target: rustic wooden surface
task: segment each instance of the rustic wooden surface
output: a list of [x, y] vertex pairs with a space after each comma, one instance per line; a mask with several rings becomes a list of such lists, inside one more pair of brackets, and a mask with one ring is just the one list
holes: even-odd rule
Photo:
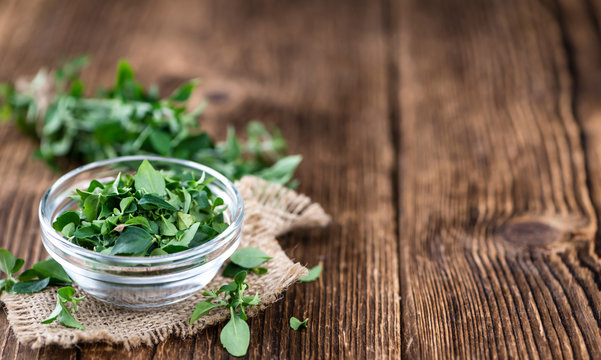
[[[127, 1], [79, 2], [1, 0], [0, 5], [0, 80], [10, 80], [56, 62], [60, 57], [88, 53], [94, 58], [84, 77], [92, 84], [108, 84], [119, 58], [129, 58], [145, 83], [156, 82], [168, 90], [186, 78], [201, 77], [205, 84], [196, 100], [208, 96], [211, 105], [201, 124], [217, 137], [223, 137], [228, 123], [239, 127], [252, 118], [278, 125], [289, 140], [292, 151], [306, 157], [298, 173], [301, 191], [321, 203], [334, 219], [329, 229], [297, 232], [280, 239], [290, 256], [308, 264], [325, 263], [320, 282], [292, 286], [279, 302], [251, 321], [250, 358], [428, 358], [469, 357], [492, 358], [599, 358], [601, 347], [601, 238], [598, 227], [601, 211], [601, 0], [476, 0], [286, 1], [262, 0], [133, 2]], [[32, 262], [45, 256], [40, 244], [36, 208], [42, 192], [58, 176], [30, 156], [36, 145], [7, 124], [0, 127], [0, 244]], [[76, 349], [47, 348], [35, 350], [19, 345], [0, 313], [0, 347], [3, 358], [227, 358], [219, 343], [217, 327], [189, 339], [171, 339], [153, 347], [143, 347], [131, 352], [101, 344], [85, 344]], [[286, 320], [292, 315], [310, 317], [310, 329], [302, 332], [289, 331]]]

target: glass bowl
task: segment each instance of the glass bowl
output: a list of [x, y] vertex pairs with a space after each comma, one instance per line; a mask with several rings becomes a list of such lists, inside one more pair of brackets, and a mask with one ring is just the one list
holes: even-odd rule
[[[121, 306], [137, 309], [147, 309], [168, 305], [185, 299], [205, 286], [216, 274], [222, 265], [238, 247], [243, 228], [244, 206], [241, 196], [232, 183], [225, 177], [213, 169], [194, 162], [177, 159], [152, 156], [128, 156], [92, 163], [78, 168], [66, 174], [59, 179], [46, 191], [41, 200], [39, 208], [39, 215], [42, 242], [50, 256], [62, 265], [74, 282], [86, 292], [99, 300]], [[157, 169], [193, 172], [198, 177], [205, 171], [207, 177], [215, 178], [208, 186], [213, 193], [222, 198], [227, 206], [224, 215], [226, 222], [230, 224], [226, 230], [210, 241], [188, 250], [167, 255], [148, 257], [132, 257], [101, 254], [81, 247], [70, 242], [52, 227], [52, 223], [58, 215], [69, 209], [76, 209], [77, 204], [69, 197], [76, 188], [86, 188], [91, 180], [97, 179], [103, 182], [112, 180], [121, 172], [133, 173], [145, 158]]]

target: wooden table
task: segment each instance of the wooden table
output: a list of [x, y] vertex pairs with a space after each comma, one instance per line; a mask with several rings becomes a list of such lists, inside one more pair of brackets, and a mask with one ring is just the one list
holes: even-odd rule
[[[201, 125], [221, 139], [228, 123], [240, 128], [251, 118], [278, 125], [289, 140], [291, 151], [306, 158], [299, 170], [300, 190], [319, 202], [334, 218], [329, 229], [296, 232], [280, 240], [290, 256], [311, 266], [323, 260], [324, 272], [319, 282], [292, 286], [278, 302], [250, 322], [252, 336], [249, 358], [388, 358], [406, 357], [599, 358], [601, 345], [601, 262], [596, 247], [601, 240], [598, 225], [601, 203], [601, 0], [421, 0], [383, 1], [184, 0], [159, 2], [115, 1], [88, 2], [1, 0], [0, 5], [0, 80], [11, 80], [57, 62], [60, 57], [88, 53], [94, 58], [84, 77], [92, 85], [111, 83], [117, 60], [129, 58], [145, 83], [157, 82], [167, 91], [186, 79], [200, 76], [206, 84], [194, 100], [207, 96], [211, 104]], [[40, 243], [36, 207], [43, 190], [58, 176], [30, 155], [36, 146], [9, 125], [0, 126], [0, 244], [32, 262], [45, 257]], [[0, 318], [2, 358], [155, 358], [170, 359], [226, 357], [215, 327], [190, 339], [171, 339], [153, 347], [143, 347], [131, 352], [101, 344], [86, 344], [71, 350], [49, 347], [34, 351], [18, 344], [3, 313]], [[287, 321], [292, 315], [311, 318], [308, 331], [289, 331]]]

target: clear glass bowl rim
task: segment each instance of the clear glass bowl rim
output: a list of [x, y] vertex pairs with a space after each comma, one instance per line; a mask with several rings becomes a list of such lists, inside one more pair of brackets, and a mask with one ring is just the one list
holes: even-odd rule
[[[241, 227], [244, 216], [244, 205], [242, 197], [232, 182], [223, 175], [210, 167], [191, 161], [173, 158], [157, 156], [136, 155], [113, 158], [94, 162], [79, 167], [63, 175], [49, 187], [43, 195], [39, 205], [38, 214], [42, 231], [49, 235], [49, 240], [73, 255], [102, 262], [106, 262], [128, 266], [138, 266], [142, 264], [149, 267], [157, 265], [159, 266], [167, 262], [175, 262], [208, 255], [217, 250], [228, 243], [231, 234]], [[149, 161], [159, 161], [167, 163], [173, 163], [205, 172], [209, 176], [222, 183], [228, 192], [234, 194], [234, 205], [230, 210], [232, 214], [232, 219], [226, 230], [210, 241], [194, 248], [172, 254], [148, 257], [134, 257], [103, 254], [86, 249], [70, 242], [51, 226], [52, 220], [47, 208], [49, 196], [56, 189], [75, 176], [92, 169], [129, 161], [141, 161], [145, 159]]]

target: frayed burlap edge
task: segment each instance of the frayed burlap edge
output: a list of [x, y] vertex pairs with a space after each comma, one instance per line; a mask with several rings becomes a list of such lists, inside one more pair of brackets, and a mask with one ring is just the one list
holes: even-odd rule
[[[127, 349], [141, 345], [154, 345], [171, 336], [185, 337], [193, 335], [210, 325], [226, 320], [230, 315], [223, 309], [216, 309], [192, 325], [187, 324], [194, 305], [204, 298], [199, 293], [184, 301], [162, 309], [145, 312], [126, 310], [96, 300], [90, 297], [81, 302], [76, 316], [87, 330], [80, 330], [67, 328], [57, 324], [45, 325], [39, 324], [53, 309], [56, 303], [56, 288], [51, 288], [36, 294], [26, 295], [3, 294], [1, 298], [6, 307], [8, 320], [19, 342], [35, 348], [53, 344], [68, 348], [82, 342], [100, 342], [122, 345]], [[263, 301], [260, 306], [249, 308], [248, 315], [253, 316], [281, 297], [281, 293], [307, 271], [305, 267], [288, 259], [275, 237], [294, 228], [324, 226], [331, 220], [319, 205], [311, 202], [309, 198], [276, 184], [270, 183], [255, 177], [245, 177], [236, 184], [245, 202], [246, 213], [244, 227], [244, 234], [240, 247], [258, 247], [274, 258], [264, 264], [270, 271], [264, 275], [248, 274], [247, 281], [250, 287], [249, 294], [259, 293]], [[218, 275], [207, 287], [218, 287], [232, 280]], [[79, 295], [84, 293], [76, 287]]]

